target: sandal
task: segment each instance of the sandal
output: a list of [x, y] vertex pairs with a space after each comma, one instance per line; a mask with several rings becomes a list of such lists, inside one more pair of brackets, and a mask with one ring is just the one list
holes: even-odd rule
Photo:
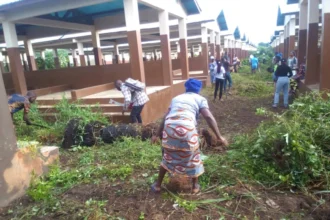
[[160, 193], [161, 189], [159, 188], [158, 190], [156, 187], [156, 183], [155, 183], [151, 185], [151, 189], [153, 193]]
[[200, 185], [198, 184], [196, 184], [196, 187], [192, 189], [192, 193], [195, 194], [199, 193], [201, 189]]

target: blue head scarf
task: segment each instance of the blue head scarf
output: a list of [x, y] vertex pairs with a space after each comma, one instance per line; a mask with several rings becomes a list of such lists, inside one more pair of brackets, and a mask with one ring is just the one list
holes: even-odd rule
[[196, 79], [191, 79], [187, 80], [185, 84], [186, 92], [199, 93], [202, 87], [202, 82]]

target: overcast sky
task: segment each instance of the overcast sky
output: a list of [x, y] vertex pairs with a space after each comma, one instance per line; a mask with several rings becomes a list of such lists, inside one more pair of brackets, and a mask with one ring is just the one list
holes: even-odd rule
[[277, 14], [279, 5], [285, 6], [286, 0], [197, 0], [201, 8], [203, 13], [214, 14], [214, 16], [220, 13], [223, 8], [229, 29], [233, 31], [238, 25], [240, 29], [241, 35], [242, 37], [245, 32], [248, 38], [254, 43], [265, 42], [269, 42], [271, 37], [274, 32], [276, 26]]

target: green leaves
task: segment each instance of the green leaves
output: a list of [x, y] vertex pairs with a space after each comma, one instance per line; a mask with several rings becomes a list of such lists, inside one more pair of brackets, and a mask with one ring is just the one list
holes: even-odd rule
[[329, 188], [329, 183], [328, 176], [330, 169], [330, 152], [329, 148], [330, 140], [330, 102], [322, 98], [322, 94], [313, 93], [298, 98], [288, 111], [281, 115], [275, 114], [262, 109], [257, 109], [257, 114], [267, 114], [273, 117], [272, 121], [260, 125], [256, 132], [249, 136], [238, 137], [232, 146], [243, 173], [251, 174], [254, 179], [265, 184], [273, 185], [279, 182], [289, 187], [307, 187], [311, 184], [317, 182], [323, 183], [324, 188]]

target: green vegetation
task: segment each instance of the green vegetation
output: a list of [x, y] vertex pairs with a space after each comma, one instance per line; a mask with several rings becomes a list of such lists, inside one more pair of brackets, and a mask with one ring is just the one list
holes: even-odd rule
[[[263, 184], [272, 185], [282, 184], [287, 187], [309, 187], [317, 183], [329, 190], [330, 152], [328, 147], [330, 143], [330, 117], [329, 113], [330, 105], [328, 101], [323, 99], [320, 94], [312, 93], [312, 94], [298, 98], [288, 111], [282, 114], [275, 114], [262, 109], [258, 109], [258, 114], [270, 115], [274, 120], [260, 125], [256, 132], [251, 135], [245, 135], [237, 137], [228, 155], [238, 162], [235, 166], [249, 176]], [[243, 162], [240, 158], [244, 158]]]
[[268, 84], [267, 82], [271, 82], [272, 81], [271, 76], [270, 74], [264, 71], [260, 73], [253, 74], [249, 73], [245, 74], [247, 73], [232, 74], [233, 84], [237, 93], [239, 96], [248, 97], [261, 97], [270, 96], [274, 92], [274, 88], [272, 84]]
[[[142, 187], [147, 188], [156, 179], [161, 156], [160, 148], [135, 139], [126, 138], [121, 142], [117, 142], [112, 145], [90, 148], [85, 148], [77, 147], [71, 151], [62, 151], [62, 157], [68, 159], [66, 163], [58, 163], [52, 166], [49, 172], [46, 176], [39, 178], [34, 178], [27, 193], [34, 202], [31, 206], [15, 210], [16, 218], [32, 218], [36, 216], [54, 214], [59, 214], [63, 212], [70, 212], [72, 203], [79, 211], [73, 215], [73, 219], [80, 216], [88, 216], [84, 219], [100, 219], [94, 217], [110, 217], [106, 211], [106, 195], [99, 200], [92, 197], [86, 200], [83, 206], [77, 204], [71, 199], [65, 197], [72, 188], [90, 184], [99, 187], [110, 182], [114, 186], [121, 182], [126, 185], [133, 185], [137, 190]], [[115, 193], [129, 193], [130, 191], [118, 191]]]
[[[330, 149], [330, 103], [328, 99], [322, 99], [321, 94], [313, 93], [296, 99], [288, 111], [275, 113], [265, 108], [255, 109], [256, 114], [268, 120], [262, 123], [248, 134], [235, 133], [236, 137], [231, 142], [226, 152], [219, 152], [203, 150], [207, 157], [204, 162], [205, 173], [198, 178], [203, 192], [196, 196], [169, 191], [166, 187], [170, 185], [172, 180], [167, 175], [161, 196], [155, 196], [148, 191], [150, 186], [158, 177], [158, 168], [161, 161], [161, 150], [159, 146], [144, 142], [139, 139], [125, 138], [110, 145], [101, 144], [90, 148], [78, 146], [66, 151], [62, 150], [60, 161], [50, 167], [49, 173], [42, 177], [35, 177], [27, 193], [30, 201], [24, 204], [16, 203], [7, 210], [11, 219], [84, 219], [88, 220], [105, 219], [117, 220], [130, 219], [158, 219], [150, 215], [150, 210], [156, 210], [169, 219], [179, 218], [178, 215], [190, 218], [204, 212], [203, 219], [230, 219], [268, 219], [262, 212], [271, 213], [273, 202], [267, 203], [273, 194], [278, 197], [286, 198], [291, 195], [301, 196], [294, 193], [290, 194], [288, 190], [295, 190], [311, 195], [315, 186], [320, 195], [329, 193]], [[79, 108], [79, 103], [70, 103], [64, 99], [55, 107], [58, 113], [56, 120], [52, 123], [43, 120], [35, 105], [31, 108], [30, 118], [36, 123], [50, 127], [46, 129], [25, 126], [19, 113], [15, 116], [17, 136], [22, 140], [35, 140], [44, 144], [60, 144], [67, 122], [74, 118], [80, 118], [85, 124], [91, 121], [109, 122], [98, 112], [94, 112], [89, 108]], [[268, 64], [262, 64], [259, 72], [255, 74], [249, 73], [249, 67], [245, 60], [239, 73], [232, 73], [234, 85], [233, 95], [227, 99], [233, 101], [237, 95], [254, 102], [256, 98], [271, 97], [273, 92], [273, 85], [266, 82], [271, 82], [271, 75], [266, 70]], [[303, 219], [305, 213], [313, 212], [326, 203], [326, 199], [312, 194], [311, 208], [302, 213], [286, 213], [279, 218], [271, 216], [275, 219]], [[230, 103], [225, 101], [213, 104], [220, 108]], [[214, 92], [210, 87], [202, 92], [208, 95]], [[237, 116], [226, 111], [230, 118]], [[127, 218], [121, 217], [127, 213], [131, 215]], [[279, 208], [275, 208], [275, 212], [280, 212]], [[244, 216], [249, 210], [250, 216]], [[299, 199], [299, 206], [304, 203]], [[245, 125], [243, 121], [236, 121]]]
[[[55, 69], [55, 64], [54, 60], [53, 51], [51, 50], [45, 50], [45, 59], [42, 59], [40, 54], [37, 53], [38, 58], [36, 59], [36, 63], [37, 65], [39, 70], [54, 69]], [[68, 51], [64, 49], [57, 49], [60, 64], [62, 68], [65, 67], [67, 67], [69, 60]]]
[[59, 145], [62, 139], [65, 128], [70, 120], [76, 118], [80, 118], [81, 120], [80, 126], [84, 126], [91, 121], [99, 121], [105, 124], [109, 124], [108, 120], [101, 113], [101, 111], [94, 111], [89, 107], [83, 108], [79, 107], [79, 101], [74, 103], [70, 103], [67, 99], [63, 98], [55, 107], [57, 112], [55, 122], [48, 122], [43, 119], [39, 111], [38, 112], [37, 104], [33, 104], [30, 110], [29, 115], [30, 118], [34, 123], [48, 127], [49, 128], [42, 128], [34, 126], [27, 126], [23, 120], [23, 113], [22, 111], [14, 115], [14, 119], [16, 126], [16, 133], [20, 140], [24, 140], [29, 141], [34, 140], [39, 142], [43, 144], [55, 144]]

